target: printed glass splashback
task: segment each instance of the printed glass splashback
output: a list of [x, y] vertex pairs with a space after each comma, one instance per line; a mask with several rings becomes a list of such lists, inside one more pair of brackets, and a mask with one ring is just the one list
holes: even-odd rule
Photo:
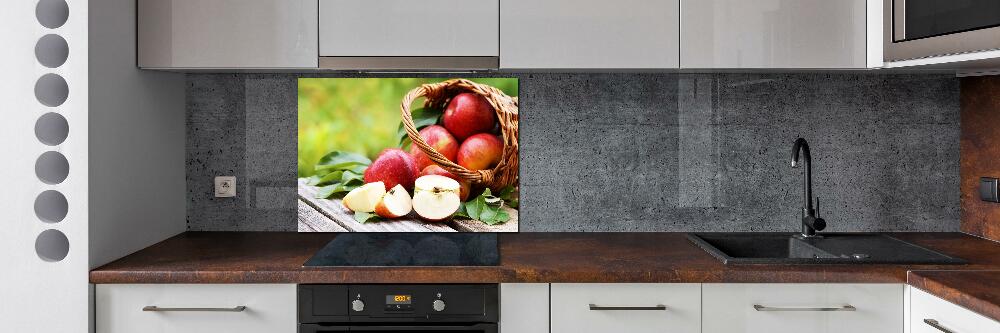
[[441, 79], [437, 78], [299, 78], [298, 83], [298, 231], [307, 232], [516, 232], [518, 228], [518, 82], [516, 78]]

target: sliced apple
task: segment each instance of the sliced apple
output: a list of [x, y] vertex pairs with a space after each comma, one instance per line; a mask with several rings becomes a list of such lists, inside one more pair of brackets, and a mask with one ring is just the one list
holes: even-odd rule
[[396, 218], [404, 216], [408, 214], [412, 211], [412, 201], [406, 189], [400, 184], [394, 187], [383, 196], [376, 206], [374, 212], [379, 216], [385, 218]]
[[461, 204], [460, 195], [460, 184], [453, 179], [444, 176], [436, 175], [426, 175], [418, 178], [415, 183], [415, 190], [412, 202], [413, 210], [422, 218], [429, 221], [439, 221], [448, 219], [458, 210]]
[[346, 208], [355, 212], [362, 212], [369, 213], [374, 211], [376, 206], [378, 203], [386, 193], [385, 184], [380, 181], [365, 184], [351, 191], [343, 198], [342, 203]]

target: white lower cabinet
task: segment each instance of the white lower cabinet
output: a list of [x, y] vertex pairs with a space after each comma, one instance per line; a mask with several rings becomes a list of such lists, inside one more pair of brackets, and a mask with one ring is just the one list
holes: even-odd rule
[[500, 331], [506, 333], [549, 333], [549, 283], [505, 283], [500, 285]]
[[296, 286], [292, 284], [102, 284], [96, 286], [96, 333], [132, 333], [136, 332], [155, 333], [180, 332], [189, 333], [228, 332], [251, 333], [293, 333], [297, 331], [296, 308]]
[[736, 332], [755, 333], [809, 332], [818, 333], [853, 332], [874, 332], [903, 333], [904, 294], [905, 286], [901, 284], [703, 284], [703, 333], [732, 333]]
[[696, 333], [701, 331], [701, 284], [551, 284], [551, 332], [572, 332], [576, 333], [595, 332], [621, 332], [640, 333], [649, 332]]
[[944, 300], [913, 287], [908, 287], [910, 312], [908, 325], [910, 329], [909, 333], [939, 333], [943, 332], [964, 333], [995, 333], [1000, 332], [1000, 323], [957, 305]]

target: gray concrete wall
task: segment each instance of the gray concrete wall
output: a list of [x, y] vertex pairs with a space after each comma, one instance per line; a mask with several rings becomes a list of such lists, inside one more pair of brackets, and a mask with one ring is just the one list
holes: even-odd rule
[[[801, 170], [790, 168], [791, 143], [799, 136], [807, 138], [812, 147], [815, 194], [821, 198], [821, 214], [829, 223], [828, 231], [957, 231], [959, 226], [959, 80], [948, 75], [902, 75], [839, 73], [801, 74], [504, 74], [520, 78], [522, 231], [797, 231], [801, 200]], [[198, 74], [187, 76], [187, 150], [188, 226], [190, 230], [296, 230], [296, 75]], [[212, 177], [219, 175], [237, 175], [239, 196], [233, 199], [212, 198]]]

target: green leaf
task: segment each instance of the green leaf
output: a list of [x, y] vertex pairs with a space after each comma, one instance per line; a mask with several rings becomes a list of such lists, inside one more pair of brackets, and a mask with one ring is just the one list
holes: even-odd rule
[[499, 209], [496, 210], [492, 209], [486, 209], [481, 212], [479, 220], [489, 224], [495, 219], [498, 213]]
[[361, 184], [353, 184], [338, 183], [326, 186], [318, 188], [318, 192], [316, 197], [322, 199], [328, 199], [332, 197], [341, 197], [352, 190], [356, 188], [361, 186]]
[[344, 171], [348, 171], [352, 172], [356, 174], [363, 175], [366, 170], [368, 166], [369, 165], [357, 165], [344, 169]]
[[339, 171], [334, 171], [327, 174], [319, 178], [319, 180], [314, 183], [309, 184], [315, 186], [324, 186], [340, 182], [344, 171], [338, 170]]
[[364, 178], [362, 174], [357, 173], [350, 171], [344, 171], [340, 182], [346, 184], [357, 184], [361, 185], [364, 184]]
[[519, 201], [516, 192], [516, 188], [513, 186], [509, 186], [502, 189], [498, 195], [498, 197], [502, 199], [506, 205], [512, 208], [517, 209], [519, 205]]
[[320, 183], [322, 177], [321, 176], [317, 174], [307, 178], [306, 183], [308, 185], [316, 186], [317, 185]]
[[509, 221], [510, 217], [506, 211], [501, 210], [497, 210], [495, 215], [491, 219], [486, 219], [480, 220], [489, 225], [494, 225], [502, 223]]
[[509, 214], [503, 210], [504, 204], [503, 199], [492, 195], [490, 189], [485, 189], [481, 195], [461, 205], [459, 211], [454, 214], [457, 216], [477, 220], [489, 225], [493, 225], [506, 222], [510, 219]]
[[465, 207], [465, 203], [464, 203], [459, 207], [458, 211], [455, 212], [453, 216], [455, 217], [464, 218], [471, 218], [466, 211]]
[[357, 212], [355, 212], [354, 217], [357, 222], [362, 223], [366, 223], [370, 221], [380, 221], [381, 219], [380, 217], [373, 213]]
[[480, 220], [480, 214], [486, 207], [485, 199], [481, 196], [478, 197], [464, 204], [466, 213], [471, 219]]
[[317, 172], [315, 176], [308, 178], [307, 184], [319, 187], [316, 197], [326, 199], [333, 197], [341, 197], [348, 192], [364, 184], [363, 174], [371, 162], [364, 156], [354, 153], [337, 151], [333, 151], [322, 158], [320, 162], [315, 166]]
[[333, 171], [354, 168], [358, 166], [366, 166], [370, 164], [371, 160], [364, 156], [356, 153], [337, 151], [333, 151], [321, 158], [314, 168], [318, 173], [327, 170]]
[[[418, 131], [423, 128], [432, 125], [437, 124], [439, 121], [443, 112], [442, 110], [431, 108], [420, 108], [412, 111], [411, 116], [415, 127]], [[401, 122], [397, 129], [397, 136], [399, 144], [399, 147], [404, 148], [409, 144], [409, 138], [405, 129]]]

